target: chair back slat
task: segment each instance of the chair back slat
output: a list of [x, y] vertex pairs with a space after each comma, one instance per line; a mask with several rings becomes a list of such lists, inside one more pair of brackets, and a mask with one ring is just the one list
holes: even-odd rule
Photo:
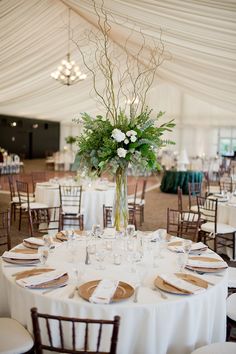
[[[42, 354], [44, 349], [50, 351], [61, 353], [84, 354], [88, 353], [95, 354], [116, 354], [118, 335], [120, 320], [120, 316], [115, 316], [113, 320], [88, 319], [60, 316], [38, 313], [36, 308], [31, 308], [31, 314], [33, 325], [33, 329], [35, 340], [35, 350], [36, 354]], [[59, 342], [60, 346], [53, 344], [53, 335], [51, 332], [50, 326], [51, 322], [56, 320], [59, 321], [59, 331], [61, 340], [54, 343]], [[99, 352], [102, 336], [107, 337], [110, 332], [107, 328], [103, 330], [101, 329], [108, 326], [113, 329], [110, 338], [110, 343], [107, 343], [107, 350], [101, 349], [103, 350]], [[46, 321], [46, 325], [49, 341], [48, 339], [49, 344], [44, 343], [45, 337], [41, 336], [41, 332], [45, 327], [39, 319], [43, 319]], [[69, 341], [68, 332], [65, 337], [64, 329], [65, 331], [64, 323], [72, 323], [72, 327], [71, 341]], [[81, 348], [81, 341], [76, 342], [76, 334], [80, 335], [81, 340], [81, 334], [80, 325], [82, 325], [84, 329], [84, 335], [83, 348]], [[93, 332], [93, 335], [89, 336], [90, 327], [95, 326], [96, 332]], [[97, 333], [97, 341], [94, 337], [94, 333]], [[94, 348], [94, 350], [89, 348], [91, 344]], [[77, 344], [80, 349], [75, 349]], [[77, 323], [78, 327], [74, 328]], [[66, 326], [67, 330], [70, 327]]]

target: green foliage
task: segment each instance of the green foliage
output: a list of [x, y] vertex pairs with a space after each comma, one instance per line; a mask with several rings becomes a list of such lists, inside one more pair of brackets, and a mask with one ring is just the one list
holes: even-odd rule
[[175, 125], [173, 120], [156, 127], [157, 122], [164, 114], [164, 112], [159, 112], [155, 119], [150, 117], [152, 110], [145, 109], [139, 116], [130, 118], [122, 111], [120, 111], [116, 124], [112, 124], [109, 120], [99, 115], [95, 119], [86, 113], [82, 113], [83, 130], [83, 134], [76, 138], [78, 149], [74, 165], [74, 169], [85, 169], [89, 172], [94, 171], [98, 174], [105, 171], [115, 172], [118, 167], [124, 168], [131, 164], [135, 166], [151, 170], [159, 169], [156, 153], [157, 149], [168, 144], [173, 144], [172, 141], [161, 139], [165, 131], [172, 131]]
[[67, 144], [71, 144], [71, 145], [75, 143], [77, 140], [78, 139], [74, 136], [67, 136], [65, 139], [65, 140]]

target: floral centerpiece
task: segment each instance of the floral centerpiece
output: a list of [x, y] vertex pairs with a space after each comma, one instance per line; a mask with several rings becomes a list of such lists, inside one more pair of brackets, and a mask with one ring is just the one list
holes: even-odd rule
[[99, 115], [94, 118], [85, 113], [82, 116], [83, 126], [84, 132], [77, 138], [78, 150], [75, 162], [75, 166], [86, 170], [89, 174], [93, 173], [100, 175], [104, 172], [109, 172], [115, 175], [116, 183], [116, 193], [115, 216], [114, 224], [117, 230], [127, 226], [128, 213], [127, 204], [127, 188], [126, 173], [128, 165], [138, 166], [147, 170], [154, 170], [159, 168], [157, 160], [157, 149], [169, 142], [162, 139], [163, 133], [167, 130], [171, 130], [174, 125], [172, 121], [163, 124], [157, 127], [156, 123], [163, 114], [161, 111], [154, 120], [150, 118], [151, 112], [146, 108], [141, 114], [135, 117], [129, 117], [121, 111], [115, 124], [107, 118]]
[[[161, 38], [159, 43], [149, 45], [141, 29], [134, 35], [140, 35], [142, 44], [136, 53], [130, 53], [129, 39], [132, 43], [132, 32], [119, 46], [115, 46], [110, 36], [111, 28], [109, 21], [109, 14], [106, 10], [103, 1], [101, 7], [97, 7], [96, 0], [92, 0], [94, 7], [94, 12], [98, 19], [97, 24], [97, 31], [93, 29], [85, 33], [86, 40], [89, 44], [90, 50], [95, 55], [85, 56], [79, 41], [73, 40], [81, 54], [84, 64], [91, 76], [96, 99], [101, 105], [100, 109], [104, 114], [93, 117], [85, 113], [77, 121], [83, 128], [82, 134], [77, 139], [78, 150], [75, 161], [74, 169], [86, 170], [87, 173], [100, 175], [104, 172], [109, 172], [115, 175], [116, 185], [115, 214], [114, 223], [117, 231], [126, 227], [128, 218], [127, 189], [127, 183], [126, 174], [128, 165], [150, 170], [154, 170], [159, 168], [157, 161], [157, 149], [169, 142], [162, 139], [163, 133], [172, 129], [174, 125], [173, 120], [158, 126], [159, 120], [163, 114], [162, 112], [152, 119], [152, 110], [147, 109], [146, 98], [148, 91], [152, 85], [158, 68], [166, 58], [164, 54], [164, 45]], [[125, 58], [121, 63], [121, 56]]]

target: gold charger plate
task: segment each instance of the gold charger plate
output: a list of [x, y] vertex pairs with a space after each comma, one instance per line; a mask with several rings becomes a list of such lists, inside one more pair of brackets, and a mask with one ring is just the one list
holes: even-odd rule
[[[218, 268], [214, 268], [200, 267], [196, 267], [188, 265], [186, 265], [185, 268], [196, 271], [202, 272], [211, 273], [222, 271], [226, 269], [227, 267], [227, 266], [223, 268], [222, 267]], [[208, 257], [189, 257], [190, 260], [195, 260], [200, 261], [198, 260], [205, 262], [222, 262], [222, 260]]]
[[37, 258], [38, 259], [20, 259], [6, 258], [2, 257], [5, 262], [11, 263], [19, 265], [31, 265], [31, 264], [33, 265], [38, 263], [41, 261]]
[[69, 278], [67, 273], [62, 276], [56, 279], [50, 281], [35, 285], [29, 286], [26, 288], [33, 289], [42, 289], [55, 288], [64, 286], [67, 282]]
[[[115, 302], [123, 300], [128, 298], [132, 296], [134, 292], [134, 288], [129, 284], [121, 281], [120, 280], [116, 290], [116, 291], [112, 299], [112, 302]], [[84, 299], [88, 301], [91, 296], [99, 283], [102, 280], [93, 280], [95, 281], [90, 281], [81, 285], [78, 291], [80, 296]]]
[[[42, 245], [44, 244], [40, 245], [26, 241], [27, 240], [23, 240], [23, 245], [28, 248], [34, 249], [38, 249], [39, 247], [44, 246]], [[41, 239], [40, 237], [39, 239]]]
[[16, 281], [17, 280], [25, 278], [31, 276], [42, 274], [46, 272], [53, 271], [56, 269], [48, 268], [34, 268], [32, 269], [15, 273], [11, 276], [15, 276]]
[[17, 248], [19, 249], [12, 249], [11, 252], [25, 254], [37, 254], [38, 251], [35, 249], [23, 249]]
[[[154, 281], [154, 285], [158, 288], [164, 291], [175, 294], [185, 295], [189, 295], [194, 294], [190, 291], [189, 291], [182, 289], [176, 287], [163, 280], [162, 278], [158, 276]], [[204, 280], [190, 274], [180, 273], [175, 273], [175, 275], [179, 278], [188, 282], [194, 285], [207, 289], [208, 287], [208, 282]]]
[[[63, 232], [59, 232], [56, 234], [56, 238], [62, 241], [67, 241], [68, 239], [69, 238], [65, 235], [64, 234]], [[75, 233], [80, 236], [86, 236], [86, 233], [84, 231], [78, 230], [74, 230]]]

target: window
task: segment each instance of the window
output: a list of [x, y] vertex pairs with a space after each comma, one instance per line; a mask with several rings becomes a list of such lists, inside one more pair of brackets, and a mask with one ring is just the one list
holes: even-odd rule
[[221, 127], [223, 128], [219, 128], [218, 141], [218, 150], [221, 155], [234, 155], [234, 151], [236, 151], [236, 128], [228, 127], [229, 128]]

